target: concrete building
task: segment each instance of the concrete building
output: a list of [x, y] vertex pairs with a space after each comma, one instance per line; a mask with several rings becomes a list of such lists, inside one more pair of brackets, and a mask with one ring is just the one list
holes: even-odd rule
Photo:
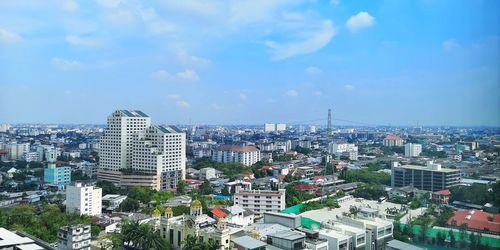
[[49, 184], [50, 185], [55, 185], [59, 187], [60, 188], [64, 188], [64, 186], [71, 183], [71, 167], [65, 166], [67, 167], [57, 167], [55, 163], [48, 163], [47, 167], [45, 168], [44, 169], [44, 182]]
[[28, 152], [24, 154], [24, 159], [28, 162], [38, 162], [42, 160], [40, 158], [38, 152]]
[[257, 162], [261, 160], [260, 150], [254, 146], [248, 146], [226, 145], [222, 145], [212, 151], [212, 160], [219, 162], [225, 162], [223, 163], [232, 162], [240, 163], [246, 166], [250, 166]]
[[2, 149], [6, 151], [7, 152], [7, 156], [9, 160], [18, 160], [24, 157], [24, 155], [30, 151], [30, 143], [18, 143], [14, 142], [12, 143], [2, 144], [0, 145], [0, 149]]
[[342, 157], [346, 157], [350, 160], [357, 160], [358, 158], [358, 147], [354, 144], [343, 142], [330, 142], [328, 145], [328, 149], [329, 153], [334, 154], [337, 158], [338, 159]]
[[328, 241], [328, 249], [332, 249], [345, 250], [349, 249], [350, 237], [349, 235], [346, 235], [340, 232], [335, 230], [325, 229], [321, 229], [319, 232], [319, 237], [320, 239], [324, 239]]
[[91, 185], [85, 185], [81, 183], [75, 183], [72, 185], [68, 185], [66, 191], [66, 212], [76, 212], [82, 215], [96, 216], [101, 214], [102, 206], [102, 189]]
[[199, 179], [205, 180], [209, 180], [217, 178], [216, 177], [216, 170], [213, 168], [201, 168], [199, 174]]
[[239, 205], [244, 208], [248, 208], [257, 214], [262, 214], [265, 212], [279, 212], [285, 208], [285, 189], [279, 189], [278, 191], [264, 190], [242, 191], [235, 193], [233, 199], [235, 205]]
[[461, 181], [461, 175], [460, 170], [456, 169], [442, 168], [440, 164], [436, 164], [430, 160], [426, 166], [408, 165], [399, 166], [395, 163], [391, 169], [391, 185], [393, 188], [397, 187], [412, 186], [419, 189], [433, 192], [448, 189], [453, 186], [459, 185]]
[[55, 250], [55, 248], [51, 246], [47, 243], [39, 239], [27, 234], [20, 231], [14, 232], [8, 230], [0, 227], [0, 249], [13, 250], [22, 250], [26, 249], [27, 250], [31, 249], [36, 250]]
[[120, 205], [127, 197], [126, 195], [110, 194], [108, 194], [102, 197], [103, 206], [105, 203], [106, 205], [105, 209], [109, 210], [113, 210], [117, 209]]
[[276, 130], [277, 132], [281, 132], [286, 131], [287, 127], [286, 124], [281, 123], [277, 123], [279, 124], [276, 124]]
[[387, 147], [396, 146], [403, 146], [404, 142], [404, 141], [401, 137], [394, 135], [387, 135], [383, 140], [383, 145]]
[[276, 130], [276, 124], [272, 123], [266, 123], [264, 126], [264, 131], [267, 132], [275, 132]]
[[280, 249], [287, 250], [294, 250], [305, 249], [305, 234], [295, 231], [286, 230], [267, 235], [267, 244], [271, 245]]
[[409, 143], [405, 144], [405, 156], [408, 157], [418, 157], [422, 151], [422, 145], [420, 144]]
[[[144, 130], [151, 125], [151, 118], [141, 111], [135, 110], [117, 110], [107, 117], [107, 126], [104, 130], [104, 132], [100, 139], [99, 146], [99, 170], [103, 170], [115, 172], [118, 176], [121, 169], [130, 169], [132, 165], [132, 149], [134, 144], [133, 140], [135, 135], [139, 132]], [[116, 178], [106, 179], [107, 175], [99, 175], [98, 171], [98, 179], [110, 181], [117, 185]]]
[[[132, 151], [132, 159], [131, 168], [135, 171], [146, 174], [155, 175], [160, 175], [165, 172], [176, 171], [181, 171], [185, 174], [186, 154], [186, 143], [185, 134], [175, 126], [168, 126], [152, 125], [141, 131], [138, 131], [134, 136]], [[184, 174], [182, 174], [182, 179], [184, 179]]]
[[63, 250], [91, 250], [90, 244], [91, 240], [91, 225], [84, 225], [80, 224], [76, 225], [64, 226], [60, 228], [57, 234], [58, 240], [58, 249]]
[[253, 238], [249, 236], [243, 236], [231, 240], [234, 246], [233, 250], [234, 249], [241, 250], [266, 250], [266, 248], [267, 244], [259, 240]]

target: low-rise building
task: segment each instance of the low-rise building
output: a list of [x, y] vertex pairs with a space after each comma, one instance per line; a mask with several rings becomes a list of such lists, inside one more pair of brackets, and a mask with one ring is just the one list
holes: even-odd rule
[[286, 204], [285, 199], [285, 189], [279, 189], [278, 191], [266, 190], [241, 191], [234, 194], [233, 201], [234, 199], [234, 204], [242, 206], [243, 208], [247, 208], [253, 211], [257, 214], [262, 214], [265, 212], [278, 212], [284, 209]]
[[90, 244], [91, 240], [91, 225], [84, 225], [80, 224], [76, 225], [64, 226], [60, 228], [57, 234], [58, 240], [58, 249], [63, 250], [91, 250]]
[[222, 145], [212, 151], [212, 160], [219, 162], [225, 162], [223, 163], [231, 162], [240, 163], [246, 166], [250, 166], [257, 162], [261, 160], [260, 150], [254, 146], [248, 146], [226, 145]]
[[405, 165], [401, 166], [393, 165], [391, 169], [391, 187], [397, 187], [412, 186], [422, 190], [433, 191], [437, 191], [445, 189], [448, 189], [453, 186], [459, 185], [461, 180], [461, 174], [459, 169], [442, 168], [440, 164], [436, 164], [430, 160], [426, 166], [410, 165]]
[[398, 146], [403, 146], [404, 141], [400, 136], [392, 135], [387, 135], [383, 140], [383, 145], [387, 147]]
[[64, 188], [64, 186], [70, 183], [71, 183], [71, 167], [59, 167], [54, 163], [48, 163], [47, 167], [45, 168], [44, 169], [44, 182], [49, 184], [50, 185], [54, 185], [59, 187], [60, 188]]
[[0, 249], [13, 250], [33, 249], [36, 250], [55, 250], [55, 248], [51, 246], [47, 243], [39, 239], [25, 233], [21, 232], [13, 232], [6, 229], [0, 227]]

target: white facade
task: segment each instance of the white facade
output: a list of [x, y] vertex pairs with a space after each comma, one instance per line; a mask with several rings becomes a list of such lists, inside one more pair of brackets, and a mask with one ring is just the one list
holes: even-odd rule
[[278, 124], [276, 124], [276, 131], [280, 132], [285, 131], [286, 131], [286, 124], [280, 123]]
[[277, 191], [261, 190], [246, 191], [242, 191], [235, 193], [233, 198], [234, 204], [250, 210], [257, 214], [262, 214], [265, 212], [279, 212], [284, 209], [286, 205], [285, 198], [285, 189], [281, 189]]
[[8, 158], [11, 160], [16, 160], [20, 159], [25, 156], [24, 155], [30, 151], [30, 143], [17, 143], [16, 142], [12, 143], [4, 144], [0, 145], [0, 149], [6, 150], [8, 154]]
[[115, 171], [119, 171], [121, 169], [130, 168], [132, 164], [132, 158], [133, 136], [139, 132], [144, 130], [151, 125], [151, 118], [142, 112], [140, 111], [118, 110], [109, 115], [107, 119], [107, 126], [100, 140], [99, 157], [100, 157], [99, 166], [100, 169]]
[[346, 156], [351, 160], [357, 160], [358, 156], [358, 147], [354, 144], [346, 143], [338, 142], [340, 143], [330, 142], [328, 146], [329, 153], [333, 154], [338, 158], [340, 158], [340, 156]]
[[266, 123], [264, 126], [264, 131], [267, 132], [275, 132], [276, 130], [276, 124], [272, 123]]
[[67, 186], [66, 193], [66, 212], [76, 212], [82, 215], [96, 216], [101, 214], [102, 206], [102, 189], [100, 188], [89, 185], [84, 185], [81, 183], [75, 183], [75, 184]]
[[60, 228], [57, 235], [58, 237], [58, 249], [63, 250], [89, 250], [91, 249], [90, 245], [91, 241], [91, 225], [72, 225], [70, 226], [64, 226]]
[[177, 171], [178, 170], [182, 171], [182, 176], [185, 176], [185, 167], [186, 161], [185, 157], [186, 153], [186, 141], [185, 134], [180, 130], [173, 126], [167, 126], [153, 125], [137, 133], [133, 142], [132, 153], [132, 169], [143, 173], [155, 175], [160, 175], [165, 172]]
[[212, 151], [212, 160], [219, 162], [225, 162], [223, 163], [232, 162], [240, 163], [246, 166], [250, 166], [261, 160], [260, 150], [253, 146], [238, 146], [224, 145]]
[[27, 162], [38, 162], [40, 161], [39, 154], [36, 152], [27, 152], [29, 153], [25, 153], [24, 157]]
[[11, 127], [11, 125], [9, 124], [0, 124], [0, 132], [3, 132], [4, 133], [8, 131]]
[[408, 157], [418, 157], [422, 151], [422, 145], [420, 144], [409, 143], [405, 144], [405, 156]]

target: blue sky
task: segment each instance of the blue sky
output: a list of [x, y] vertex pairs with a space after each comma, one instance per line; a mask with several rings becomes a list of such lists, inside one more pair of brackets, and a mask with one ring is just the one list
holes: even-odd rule
[[152, 116], [155, 123], [259, 124], [266, 122], [284, 122], [289, 123], [325, 119], [327, 109], [332, 107], [334, 118], [369, 124], [416, 125], [500, 125], [500, 1], [414, 1], [394, 0], [380, 1], [248, 0], [234, 1], [172, 0], [156, 1], [112, 0], [80, 1], [70, 0], [26, 1], [0, 1], [0, 122], [19, 123], [105, 123], [106, 116], [116, 109], [140, 109]]

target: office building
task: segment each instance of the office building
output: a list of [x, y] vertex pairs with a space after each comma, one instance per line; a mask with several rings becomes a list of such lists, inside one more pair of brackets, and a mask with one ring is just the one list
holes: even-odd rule
[[391, 187], [397, 187], [412, 186], [419, 189], [433, 192], [445, 189], [449, 189], [450, 187], [458, 185], [461, 181], [461, 175], [460, 170], [456, 169], [442, 168], [440, 164], [429, 161], [426, 166], [408, 165], [399, 166], [398, 164], [393, 164], [391, 171]]
[[[186, 162], [185, 155], [186, 141], [185, 134], [175, 126], [168, 126], [152, 125], [136, 133], [135, 138], [132, 143], [132, 162], [131, 167], [134, 171], [148, 175], [157, 175], [159, 176], [166, 172], [177, 171], [185, 172], [185, 166]], [[182, 180], [184, 175], [182, 174]]]
[[66, 212], [76, 212], [82, 215], [95, 216], [101, 214], [102, 202], [102, 189], [91, 185], [87, 185], [80, 183], [75, 183], [71, 185], [67, 185], [66, 194]]
[[422, 151], [422, 145], [420, 144], [409, 143], [405, 144], [405, 156], [408, 157], [418, 157]]
[[246, 166], [250, 166], [257, 162], [261, 160], [260, 150], [254, 146], [248, 146], [226, 145], [222, 145], [212, 151], [212, 160], [219, 162], [225, 162], [223, 163], [232, 162], [240, 163]]
[[348, 158], [350, 160], [357, 160], [358, 158], [358, 147], [354, 144], [343, 142], [330, 142], [328, 145], [328, 152], [335, 155], [338, 160], [342, 157]]
[[276, 124], [272, 123], [266, 123], [264, 126], [264, 131], [267, 132], [275, 132], [276, 130]]
[[286, 204], [285, 199], [285, 189], [279, 189], [278, 191], [264, 190], [241, 191], [234, 194], [233, 199], [235, 205], [239, 205], [244, 208], [252, 210], [255, 214], [262, 214], [265, 212], [279, 212], [284, 209]]
[[64, 188], [64, 186], [71, 183], [71, 167], [68, 166], [64, 167], [59, 167], [54, 163], [48, 163], [47, 167], [45, 168], [44, 169], [44, 182], [50, 185], [54, 185], [58, 187], [59, 188]]
[[[111, 171], [118, 175], [121, 169], [130, 169], [132, 165], [132, 149], [134, 144], [133, 140], [135, 135], [139, 132], [144, 130], [151, 125], [151, 118], [142, 112], [137, 110], [116, 110], [107, 119], [107, 125], [100, 139], [99, 158], [99, 170]], [[116, 179], [105, 179], [106, 175], [100, 176], [98, 172], [98, 179], [106, 180], [116, 183]]]
[[401, 137], [394, 135], [387, 135], [383, 140], [383, 145], [387, 147], [398, 146], [403, 146], [404, 142], [404, 141]]
[[57, 234], [58, 240], [58, 249], [63, 250], [91, 250], [90, 244], [91, 240], [91, 225], [84, 225], [80, 224], [76, 225], [64, 226], [60, 228]]

